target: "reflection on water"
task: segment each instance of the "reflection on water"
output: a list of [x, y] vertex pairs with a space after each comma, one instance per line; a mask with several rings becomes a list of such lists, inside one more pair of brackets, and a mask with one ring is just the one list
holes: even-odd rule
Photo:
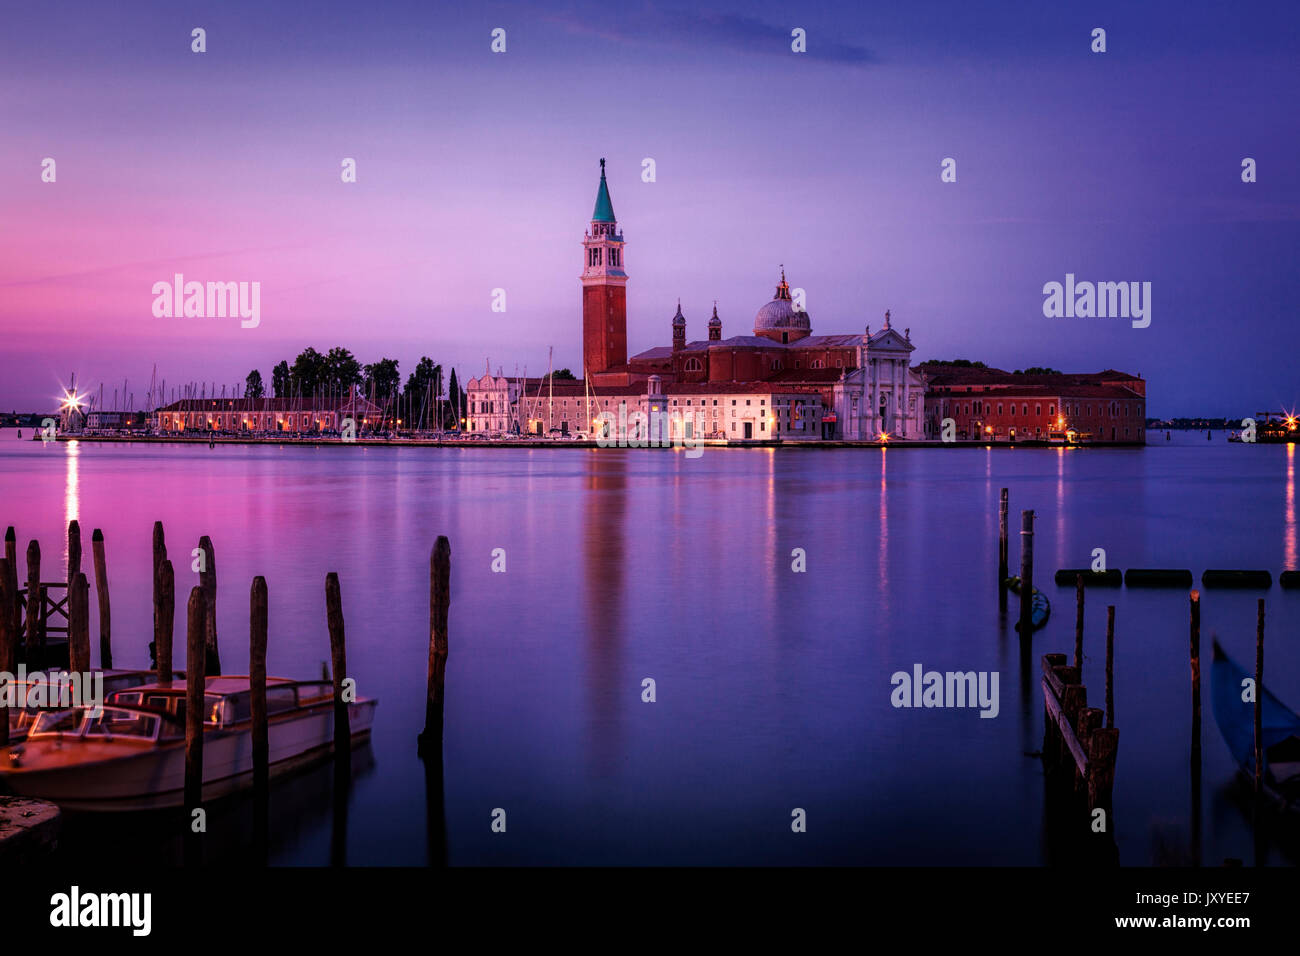
[[1284, 564], [1286, 569], [1297, 569], [1296, 513], [1295, 502], [1295, 442], [1285, 444], [1287, 471], [1285, 499], [1286, 505], [1284, 539]]
[[[273, 863], [421, 864], [444, 857], [453, 865], [564, 863], [733, 864], [873, 863], [1034, 864], [1044, 860], [1041, 764], [1031, 753], [1043, 735], [1037, 655], [1073, 649], [1072, 589], [1051, 584], [1057, 566], [1079, 566], [1100, 545], [1114, 567], [1295, 567], [1294, 448], [1208, 443], [1194, 435], [1141, 451], [1090, 449], [713, 450], [694, 460], [676, 451], [63, 445], [0, 440], [0, 522], [52, 547], [72, 517], [104, 530], [113, 572], [114, 657], [121, 666], [145, 666], [151, 633], [150, 530], [161, 519], [174, 555], [209, 533], [220, 554], [217, 609], [222, 661], [231, 673], [247, 670], [247, 592], [252, 575], [266, 575], [270, 597], [269, 671], [312, 678], [329, 655], [322, 586], [327, 571], [341, 575], [350, 669], [360, 692], [378, 698], [371, 773], [362, 767], [335, 814], [328, 770], [275, 785], [269, 851]], [[1121, 862], [1152, 862], [1151, 830], [1189, 834], [1186, 594], [1119, 589], [1089, 597], [1083, 677], [1100, 694], [1106, 604], [1116, 604], [1116, 709], [1122, 734], [1114, 801]], [[998, 488], [1009, 487], [1011, 513], [1038, 512], [1036, 579], [1060, 609], [1028, 647], [1030, 671], [1022, 670], [1013, 616], [999, 618], [995, 582]], [[428, 641], [428, 554], [438, 533], [451, 537], [453, 562], [443, 778], [418, 759]], [[918, 663], [941, 670], [1001, 671], [1000, 718], [982, 719], [968, 711], [892, 708], [889, 675]], [[1203, 626], [1243, 660], [1253, 649], [1255, 593], [1211, 591], [1203, 596]], [[1251, 855], [1249, 823], [1238, 814], [1208, 812], [1200, 842], [1206, 865]], [[1235, 771], [1211, 720], [1204, 729], [1205, 807]], [[1270, 683], [1285, 700], [1300, 701], [1300, 654], [1270, 657]], [[1300, 594], [1268, 591], [1270, 633], [1289, 634], [1300, 622]], [[237, 812], [227, 818], [237, 837], [208, 854], [245, 855], [252, 829]], [[790, 840], [791, 808], [808, 810], [809, 832]], [[509, 839], [490, 832], [493, 809], [507, 811]], [[807, 574], [789, 573], [794, 547], [807, 551]], [[656, 702], [642, 701], [644, 678], [656, 680]], [[491, 570], [496, 548], [506, 550], [507, 572]], [[1020, 562], [1013, 521], [1011, 566]]]
[[[80, 520], [79, 475], [80, 443], [76, 441], [69, 441], [61, 446], [64, 453], [65, 467], [64, 490], [64, 526], [74, 520]], [[68, 558], [66, 535], [64, 541], [64, 553], [65, 563]]]
[[[1066, 448], [1058, 446], [1054, 449], [1056, 456], [1056, 471], [1057, 477], [1054, 507], [1056, 522], [1056, 537], [1057, 541], [1056, 560], [1057, 568], [1066, 567], [1071, 565], [1064, 550], [1067, 542], [1067, 537], [1065, 531], [1067, 511], [1066, 496], [1065, 465]], [[1036, 576], [1036, 581], [1041, 580], [1041, 576]]]
[[891, 610], [889, 539], [887, 467], [889, 452], [886, 447], [881, 447], [878, 452], [880, 457], [880, 469], [878, 517], [879, 552], [878, 559], [879, 593], [880, 610], [882, 614], [889, 614]]
[[[615, 705], [620, 692], [619, 679], [623, 667], [622, 656], [624, 570], [626, 566], [627, 474], [630, 460], [628, 452], [617, 449], [615, 454], [607, 455], [596, 452], [580, 452], [588, 456], [585, 489], [582, 580], [585, 594], [583, 633], [573, 637], [582, 639], [587, 649], [585, 691], [587, 714], [585, 737], [589, 743], [589, 771], [600, 778], [613, 775], [624, 752], [621, 725], [622, 710]], [[674, 516], [664, 516], [672, 523]]]

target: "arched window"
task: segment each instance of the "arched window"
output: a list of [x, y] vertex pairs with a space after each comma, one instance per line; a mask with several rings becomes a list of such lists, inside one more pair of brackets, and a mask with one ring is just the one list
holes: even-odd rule
[[691, 357], [687, 359], [684, 366], [684, 371], [702, 371], [702, 364], [698, 358]]

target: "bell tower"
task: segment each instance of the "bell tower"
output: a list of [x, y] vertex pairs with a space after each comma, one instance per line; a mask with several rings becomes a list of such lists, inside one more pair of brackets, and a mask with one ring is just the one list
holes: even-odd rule
[[584, 267], [581, 276], [583, 311], [583, 359], [586, 374], [597, 373], [627, 364], [626, 302], [627, 275], [624, 270], [624, 240], [615, 218], [605, 175], [605, 158], [600, 159], [601, 173], [595, 205], [589, 228], [583, 239]]

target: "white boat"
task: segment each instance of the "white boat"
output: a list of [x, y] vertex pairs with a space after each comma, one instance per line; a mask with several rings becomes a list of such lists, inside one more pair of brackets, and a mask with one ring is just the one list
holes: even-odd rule
[[[0, 762], [0, 788], [18, 795], [45, 799], [71, 810], [122, 811], [182, 806], [184, 799], [186, 682], [180, 679], [169, 684], [152, 683], [110, 694], [100, 711], [86, 707], [38, 713], [24, 742], [10, 747]], [[332, 682], [267, 678], [269, 772], [273, 776], [319, 760], [333, 751], [334, 709]], [[222, 676], [208, 679], [205, 686], [203, 753], [203, 800], [210, 801], [252, 785], [251, 695], [249, 677]], [[353, 747], [369, 736], [377, 700], [360, 698], [347, 705]]]

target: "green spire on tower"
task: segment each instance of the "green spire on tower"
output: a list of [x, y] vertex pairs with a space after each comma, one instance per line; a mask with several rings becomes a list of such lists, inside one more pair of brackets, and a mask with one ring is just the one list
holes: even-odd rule
[[592, 218], [592, 222], [608, 222], [612, 223], [616, 221], [605, 176], [605, 159], [601, 158], [600, 162], [601, 168], [601, 176], [595, 205]]

